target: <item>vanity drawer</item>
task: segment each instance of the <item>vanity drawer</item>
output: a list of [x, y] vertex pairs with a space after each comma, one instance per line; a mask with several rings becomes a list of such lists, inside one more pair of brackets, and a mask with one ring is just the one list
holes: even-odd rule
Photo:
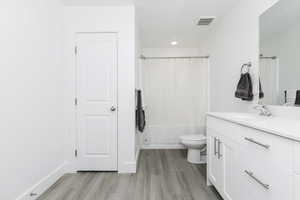
[[281, 170], [286, 171], [290, 174], [293, 173], [293, 142], [284, 138], [259, 131], [254, 129], [246, 128], [244, 130], [244, 143], [242, 151], [243, 151], [243, 155], [248, 159], [244, 162], [249, 162], [249, 165], [253, 165], [253, 167], [258, 169], [261, 168], [266, 171], [269, 170], [273, 171], [275, 165], [277, 170]]
[[247, 192], [247, 197], [244, 199], [251, 200], [297, 200], [293, 198], [293, 176], [285, 171], [277, 171], [275, 166], [272, 170], [268, 169], [268, 170], [261, 168], [259, 170], [255, 169], [249, 169], [249, 166], [246, 172], [245, 169], [242, 178], [244, 187]]
[[[247, 158], [247, 161], [252, 162], [259, 163], [267, 167], [273, 167], [274, 165], [282, 169], [292, 169], [293, 163], [293, 150], [297, 152], [300, 158], [300, 145], [293, 149], [293, 141], [252, 128], [244, 126], [220, 119], [212, 117], [207, 117], [207, 126], [211, 129], [220, 134], [237, 143], [241, 146], [242, 155]], [[296, 167], [300, 173], [300, 159], [295, 163]]]

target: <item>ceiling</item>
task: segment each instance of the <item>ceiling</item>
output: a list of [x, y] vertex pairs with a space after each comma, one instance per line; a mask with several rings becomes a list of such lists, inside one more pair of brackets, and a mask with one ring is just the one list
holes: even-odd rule
[[177, 47], [192, 48], [198, 48], [205, 39], [210, 27], [200, 27], [196, 25], [201, 16], [214, 16], [218, 19], [228, 11], [238, 0], [62, 0], [67, 4], [113, 5], [122, 5], [135, 4], [137, 9], [138, 25], [140, 31], [141, 43], [142, 47], [147, 48], [163, 48], [172, 47], [170, 44], [171, 41], [178, 41]]
[[280, 0], [280, 1], [264, 13], [260, 18], [260, 36], [261, 42], [265, 40], [267, 40], [273, 37], [283, 33], [287, 31], [288, 29], [293, 27], [296, 25], [300, 26], [299, 25], [300, 13], [300, 1], [298, 0]]
[[178, 41], [178, 47], [193, 48], [198, 48], [206, 38], [206, 36], [210, 27], [201, 27], [196, 25], [201, 16], [214, 16], [218, 19], [232, 7], [237, 0], [170, 0], [137, 0], [136, 4], [137, 8], [137, 12], [141, 34], [142, 46], [146, 48], [152, 48], [171, 47], [170, 42], [174, 40]]

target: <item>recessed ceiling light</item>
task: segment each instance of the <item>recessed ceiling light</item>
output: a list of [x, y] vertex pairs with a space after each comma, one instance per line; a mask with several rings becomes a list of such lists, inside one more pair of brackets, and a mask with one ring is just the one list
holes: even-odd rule
[[172, 40], [171, 45], [174, 46], [178, 45], [178, 42], [177, 41], [173, 41]]

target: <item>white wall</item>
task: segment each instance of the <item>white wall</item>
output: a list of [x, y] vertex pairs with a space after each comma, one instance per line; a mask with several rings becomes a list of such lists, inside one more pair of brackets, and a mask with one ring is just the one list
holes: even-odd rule
[[62, 9], [59, 0], [29, 0], [23, 1], [11, 0], [9, 1], [2, 1], [0, 11], [0, 21], [1, 27], [0, 48], [1, 56], [0, 63], [1, 67], [0, 80], [1, 101], [0, 108], [0, 119], [1, 123], [0, 130], [1, 135], [0, 144], [0, 155], [1, 159], [0, 170], [1, 184], [0, 199], [11, 200], [19, 197], [23, 199], [30, 199], [28, 193], [33, 192], [40, 194], [44, 188], [37, 183], [42, 183], [52, 171], [56, 178], [61, 174], [65, 159], [64, 152], [64, 144], [66, 132], [63, 113], [63, 80], [64, 72], [62, 64]]
[[[146, 128], [143, 134], [143, 148], [182, 148], [179, 137], [186, 134], [199, 134], [205, 132], [205, 119], [204, 114], [208, 109], [208, 98], [207, 94], [208, 86], [208, 59], [168, 59], [166, 60], [144, 60], [142, 63], [144, 96], [144, 100], [146, 107]], [[158, 56], [174, 57], [179, 56], [196, 56], [203, 55], [199, 49], [193, 48], [143, 48], [143, 55], [147, 57]]]
[[66, 43], [66, 65], [68, 68], [68, 76], [67, 81], [68, 89], [66, 92], [66, 110], [70, 125], [69, 136], [69, 148], [68, 157], [74, 165], [71, 166], [72, 170], [76, 170], [76, 160], [74, 157], [74, 151], [76, 147], [76, 131], [74, 127], [75, 121], [74, 103], [75, 91], [75, 62], [74, 64], [75, 56], [74, 52], [75, 40], [74, 36], [76, 32], [118, 32], [118, 168], [119, 172], [135, 172], [136, 168], [135, 151], [135, 11], [133, 6], [115, 7], [71, 7], [65, 7], [65, 19], [66, 33], [65, 37]]
[[179, 48], [173, 47], [175, 48], [143, 48], [142, 50], [142, 54], [145, 56], [155, 56], [153, 57], [160, 56], [164, 57], [189, 56], [205, 56], [207, 52], [204, 51], [198, 48]]
[[[141, 47], [141, 37], [140, 33], [139, 20], [136, 14], [135, 17], [135, 88], [141, 90], [142, 90], [142, 81], [141, 66], [141, 62], [140, 56], [142, 52]], [[136, 127], [135, 144], [135, 151], [136, 159], [138, 159], [139, 153], [141, 147], [142, 139], [142, 134], [144, 133], [139, 132], [137, 128]], [[143, 95], [143, 91], [142, 91], [142, 95]], [[142, 100], [144, 100], [143, 97]], [[136, 104], [137, 106], [137, 101]]]
[[[253, 63], [251, 70], [253, 77], [256, 90], [258, 89], [259, 53], [259, 16], [279, 0], [253, 0], [251, 1], [241, 1], [231, 10], [229, 10], [225, 16], [216, 20], [211, 29], [207, 43], [203, 45], [210, 55], [210, 107], [211, 111], [246, 112], [248, 111], [253, 112], [253, 104], [258, 102], [257, 90], [256, 93], [256, 99], [251, 103], [243, 102], [235, 98], [234, 97], [234, 93], [239, 76], [241, 63], [252, 61]], [[269, 106], [273, 115], [299, 119], [300, 113], [300, 109], [278, 106]]]
[[[274, 4], [277, 0], [253, 0], [249, 1], [239, 1], [237, 5], [222, 18], [216, 19], [215, 23], [212, 26], [209, 38], [207, 41], [208, 52], [211, 56], [210, 61], [210, 87], [211, 111], [233, 111], [244, 112], [249, 110], [252, 106], [253, 102], [257, 102], [258, 67], [259, 45], [259, 15], [268, 8]], [[234, 94], [240, 74], [241, 65], [250, 61], [254, 64], [251, 71], [255, 89], [256, 100], [252, 102], [244, 102], [234, 97]]]

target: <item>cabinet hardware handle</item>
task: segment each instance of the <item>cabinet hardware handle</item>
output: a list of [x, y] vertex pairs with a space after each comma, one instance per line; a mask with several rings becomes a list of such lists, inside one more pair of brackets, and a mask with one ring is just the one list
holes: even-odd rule
[[263, 147], [267, 149], [271, 148], [270, 147], [270, 145], [263, 144], [259, 142], [254, 140], [255, 139], [245, 137], [245, 141], [246, 140], [253, 143]]
[[218, 138], [214, 137], [214, 155], [217, 155], [217, 147], [216, 142], [217, 144], [217, 139]]
[[270, 190], [270, 185], [268, 184], [266, 184], [261, 181], [257, 178], [255, 176], [253, 172], [246, 170], [245, 169], [245, 173], [250, 177], [253, 179], [263, 187], [268, 190], [269, 188]]
[[32, 192], [30, 194], [31, 197], [36, 196], [39, 194]]
[[221, 151], [220, 153], [221, 147], [221, 143], [222, 143], [219, 139], [218, 141], [218, 158], [219, 160], [222, 156]]

